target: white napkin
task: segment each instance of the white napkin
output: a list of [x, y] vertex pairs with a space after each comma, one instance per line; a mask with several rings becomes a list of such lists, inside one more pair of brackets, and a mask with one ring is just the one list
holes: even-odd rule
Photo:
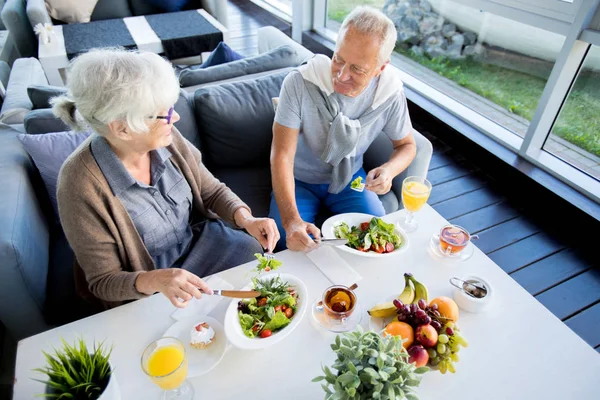
[[[223, 298], [222, 296], [208, 295], [203, 294], [200, 300], [193, 298], [190, 302], [187, 307], [180, 309], [176, 309], [171, 315], [172, 318], [178, 321], [194, 315], [208, 315], [218, 304]], [[214, 275], [205, 280], [205, 281], [210, 288], [216, 289], [229, 290], [234, 289], [234, 286], [217, 276]]]
[[308, 253], [307, 256], [323, 273], [333, 284], [338, 285], [350, 286], [362, 279], [361, 275], [356, 272], [335, 250], [333, 247], [326, 245], [321, 245], [320, 247]]

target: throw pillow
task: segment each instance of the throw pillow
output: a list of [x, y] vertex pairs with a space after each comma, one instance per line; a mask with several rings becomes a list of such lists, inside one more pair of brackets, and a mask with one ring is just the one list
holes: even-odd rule
[[220, 42], [217, 47], [213, 50], [207, 60], [203, 62], [200, 66], [200, 68], [205, 68], [230, 62], [243, 59], [244, 57], [230, 48], [226, 43]]
[[60, 87], [45, 85], [32, 85], [27, 87], [27, 93], [30, 100], [33, 105], [33, 110], [40, 109], [51, 108], [50, 99], [54, 97], [60, 96], [66, 93], [67, 89], [64, 87]]
[[36, 110], [32, 110], [25, 115], [24, 121], [25, 132], [29, 134], [42, 134], [54, 132], [60, 132], [69, 131], [72, 129], [61, 120], [54, 115], [51, 109], [40, 109]]
[[158, 8], [166, 12], [172, 12], [181, 11], [187, 4], [190, 0], [151, 0], [150, 3], [154, 4]]
[[64, 162], [73, 151], [91, 135], [92, 131], [79, 132], [75, 133], [70, 131], [68, 132], [61, 132], [39, 135], [19, 134], [18, 137], [33, 160], [34, 163], [39, 171], [47, 191], [55, 214], [56, 222], [59, 223], [57, 200], [57, 184], [59, 172]]
[[98, 0], [45, 0], [46, 7], [49, 14], [54, 19], [68, 23], [85, 23], [90, 22], [92, 14]]
[[114, 19], [130, 17], [133, 15], [129, 7], [128, 1], [120, 0], [98, 0], [90, 19], [93, 21], [99, 20]]
[[181, 71], [179, 78], [181, 86], [185, 88], [206, 83], [220, 81], [246, 75], [248, 75], [290, 67], [296, 67], [303, 61], [294, 48], [288, 45], [284, 45], [262, 54], [255, 56], [204, 69], [188, 69]]

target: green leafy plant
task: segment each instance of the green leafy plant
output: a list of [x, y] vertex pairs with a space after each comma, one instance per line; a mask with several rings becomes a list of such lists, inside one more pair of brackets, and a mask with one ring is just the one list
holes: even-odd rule
[[355, 331], [344, 334], [343, 338], [337, 337], [331, 347], [338, 357], [331, 368], [338, 371], [334, 373], [327, 365], [323, 367], [324, 375], [314, 378], [313, 382], [326, 381], [322, 384], [326, 400], [338, 399], [343, 400], [379, 399], [383, 400], [402, 399], [417, 400], [418, 398], [414, 392], [414, 388], [419, 386], [422, 375], [430, 369], [426, 367], [416, 368], [414, 364], [408, 362], [408, 355], [404, 349], [400, 338], [396, 336], [389, 336], [383, 337], [372, 331], [364, 332], [360, 326]]
[[61, 350], [54, 349], [54, 355], [43, 352], [47, 362], [45, 367], [33, 370], [48, 375], [48, 381], [37, 380], [48, 385], [49, 393], [40, 395], [47, 398], [64, 399], [96, 399], [101, 395], [108, 384], [112, 371], [108, 361], [113, 348], [106, 349], [102, 341], [98, 346], [94, 345], [93, 351], [89, 350], [84, 340], [80, 338], [73, 346], [62, 340], [63, 346]]

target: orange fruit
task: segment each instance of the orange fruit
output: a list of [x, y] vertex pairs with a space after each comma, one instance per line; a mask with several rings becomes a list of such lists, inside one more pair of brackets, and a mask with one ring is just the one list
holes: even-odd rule
[[450, 319], [454, 322], [458, 321], [459, 315], [459, 309], [456, 303], [451, 298], [443, 296], [435, 298], [429, 304], [430, 308], [433, 304], [437, 304], [438, 310], [441, 316]]
[[400, 336], [404, 341], [402, 346], [406, 349], [411, 346], [414, 341], [414, 331], [411, 325], [404, 322], [398, 321], [393, 321], [386, 326], [384, 335], [386, 336], [390, 335], [395, 336]]

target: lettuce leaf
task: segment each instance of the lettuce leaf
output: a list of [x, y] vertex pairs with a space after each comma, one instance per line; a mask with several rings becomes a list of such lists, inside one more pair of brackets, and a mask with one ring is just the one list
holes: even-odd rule
[[243, 311], [239, 311], [238, 314], [241, 327], [244, 333], [247, 337], [253, 338], [257, 335], [256, 334], [252, 329], [254, 325], [254, 318], [251, 316], [242, 312]]
[[266, 323], [263, 329], [264, 330], [268, 330], [266, 329], [273, 331], [284, 327], [289, 324], [291, 320], [285, 316], [285, 314], [281, 311], [277, 311], [274, 316], [270, 321]]
[[296, 300], [293, 296], [289, 295], [287, 297], [283, 299], [281, 303], [291, 307], [294, 307], [296, 304]]

